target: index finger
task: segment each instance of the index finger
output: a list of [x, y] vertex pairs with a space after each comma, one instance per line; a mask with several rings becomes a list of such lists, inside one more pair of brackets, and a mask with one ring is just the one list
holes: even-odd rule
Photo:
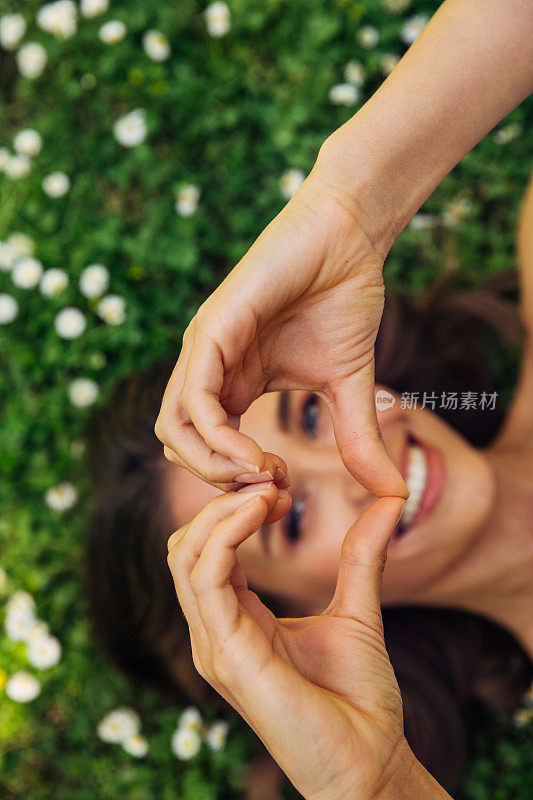
[[[155, 433], [160, 440], [175, 456], [172, 460], [200, 476], [209, 483], [221, 485], [220, 488], [234, 488], [234, 481], [243, 473], [260, 473], [259, 464], [264, 467], [266, 459], [260, 448], [250, 439], [235, 431], [239, 437], [243, 437], [254, 444], [255, 463], [239, 462], [219, 452], [207, 444], [203, 436], [199, 433], [182, 401], [188, 364], [192, 348], [191, 342], [186, 335], [181, 353], [171, 375], [164, 393], [160, 411], [155, 426]], [[229, 426], [227, 415], [218, 402], [219, 408], [218, 414], [223, 413]], [[282, 459], [275, 459], [281, 463], [275, 465], [283, 469]], [[232, 424], [238, 424], [233, 419]]]

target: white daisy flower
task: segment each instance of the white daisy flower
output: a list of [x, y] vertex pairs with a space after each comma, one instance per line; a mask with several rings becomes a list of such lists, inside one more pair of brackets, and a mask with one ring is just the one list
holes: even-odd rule
[[53, 268], [44, 272], [40, 282], [40, 290], [43, 295], [49, 297], [55, 296], [64, 290], [69, 285], [69, 279], [68, 275], [63, 269]]
[[449, 228], [453, 229], [457, 228], [462, 221], [472, 212], [472, 201], [466, 198], [457, 198], [449, 202], [445, 209], [442, 217], [444, 225]]
[[145, 53], [153, 60], [159, 62], [167, 60], [171, 53], [170, 45], [166, 37], [159, 30], [148, 30], [143, 36], [142, 42]]
[[4, 293], [0, 293], [0, 325], [10, 324], [18, 316], [18, 305], [16, 300], [11, 295]]
[[122, 744], [124, 750], [128, 753], [136, 758], [142, 758], [147, 755], [149, 747], [146, 738], [139, 734], [136, 734], [126, 739]]
[[406, 21], [402, 27], [401, 37], [404, 43], [410, 46], [414, 43], [429, 21], [429, 17], [423, 14], [418, 14]]
[[118, 119], [115, 124], [113, 130], [115, 138], [122, 146], [130, 148], [137, 146], [145, 141], [147, 134], [146, 117], [146, 113], [144, 109], [137, 109]]
[[196, 212], [201, 194], [200, 188], [196, 185], [190, 184], [181, 188], [178, 194], [175, 207], [178, 214], [184, 217], [190, 217]]
[[213, 751], [219, 751], [223, 749], [226, 743], [228, 734], [229, 726], [224, 720], [219, 720], [210, 725], [205, 735], [205, 740], [208, 747]]
[[512, 123], [500, 129], [494, 133], [493, 137], [497, 144], [504, 145], [520, 136], [522, 132], [522, 126], [518, 123]]
[[381, 69], [384, 75], [387, 76], [392, 72], [400, 61], [400, 57], [395, 54], [384, 54], [381, 58], [380, 63]]
[[77, 25], [77, 7], [72, 0], [55, 0], [42, 6], [38, 11], [36, 15], [36, 22], [38, 27], [42, 30], [63, 38], [70, 38], [76, 33]]
[[78, 499], [78, 495], [74, 486], [67, 482], [65, 482], [47, 490], [45, 494], [45, 502], [50, 508], [56, 511], [63, 512], [69, 510], [74, 507]]
[[201, 738], [199, 733], [195, 730], [191, 728], [183, 728], [179, 727], [173, 734], [171, 742], [171, 748], [173, 753], [181, 760], [189, 760], [198, 754], [201, 746]]
[[21, 671], [14, 674], [7, 682], [5, 688], [6, 695], [15, 702], [24, 703], [31, 702], [40, 694], [41, 686], [38, 680], [28, 672]]
[[350, 83], [345, 83], [341, 84], [338, 84], [332, 87], [329, 92], [329, 101], [335, 105], [352, 106], [356, 104], [360, 97], [360, 93], [357, 87]]
[[23, 611], [29, 614], [34, 618], [36, 605], [35, 606], [35, 601], [31, 594], [25, 591], [17, 591], [8, 599], [6, 606], [6, 612], [9, 613], [15, 611]]
[[390, 13], [398, 14], [406, 10], [411, 4], [413, 0], [381, 0], [381, 3], [384, 9]]
[[70, 179], [64, 172], [58, 171], [45, 177], [42, 181], [42, 187], [45, 194], [54, 199], [60, 198], [67, 194], [70, 188]]
[[193, 706], [189, 706], [180, 714], [178, 727], [182, 729], [194, 730], [199, 733], [202, 729], [203, 725], [203, 720], [199, 709]]
[[280, 181], [280, 189], [283, 197], [288, 200], [293, 196], [303, 183], [305, 179], [305, 175], [302, 170], [296, 169], [289, 169], [282, 174]]
[[105, 13], [109, 7], [109, 0], [81, 0], [80, 5], [80, 12], [83, 17], [88, 18], [93, 18]]
[[67, 307], [58, 313], [54, 321], [54, 327], [58, 335], [65, 339], [73, 339], [78, 337], [85, 331], [86, 325], [86, 320], [84, 315], [79, 309], [72, 307]]
[[45, 68], [47, 61], [47, 54], [43, 46], [33, 41], [22, 46], [17, 52], [16, 59], [18, 68], [21, 75], [29, 79], [35, 79], [41, 76]]
[[19, 609], [15, 608], [7, 611], [5, 619], [5, 631], [8, 638], [14, 641], [27, 641], [36, 622], [33, 610]]
[[126, 304], [123, 297], [116, 295], [108, 295], [101, 300], [100, 300], [96, 308], [96, 310], [100, 317], [107, 323], [111, 325], [119, 325], [124, 322], [126, 316], [125, 313], [125, 308]]
[[17, 153], [30, 157], [35, 157], [41, 151], [42, 141], [40, 134], [35, 129], [24, 129], [17, 134], [14, 138], [13, 143], [14, 148]]
[[372, 49], [379, 43], [379, 32], [375, 27], [368, 25], [359, 28], [356, 35], [357, 42], [362, 47], [366, 49]]
[[109, 272], [107, 268], [100, 264], [91, 264], [84, 269], [80, 277], [79, 285], [81, 293], [88, 298], [95, 298], [104, 294], [109, 286]]
[[39, 282], [43, 273], [43, 266], [41, 262], [35, 258], [26, 256], [19, 259], [15, 263], [11, 274], [13, 282], [17, 287], [24, 289], [33, 289]]
[[50, 634], [49, 626], [45, 621], [36, 619], [27, 637], [26, 641], [31, 641], [35, 639], [49, 636]]
[[344, 73], [345, 81], [359, 87], [361, 87], [364, 83], [366, 76], [364, 65], [360, 62], [355, 60], [351, 60], [345, 65]]
[[3, 15], [0, 19], [0, 45], [6, 50], [11, 51], [16, 49], [26, 32], [27, 26], [25, 19], [21, 14], [16, 13]]
[[70, 445], [70, 452], [73, 457], [79, 458], [85, 454], [86, 450], [86, 443], [81, 439], [74, 439]]
[[521, 728], [529, 726], [533, 721], [533, 708], [518, 708], [514, 713], [512, 719], [514, 724], [517, 728]]
[[2, 147], [1, 149], [0, 147], [0, 171], [4, 171], [6, 165], [10, 157], [10, 154], [7, 148]]
[[126, 36], [127, 30], [125, 25], [122, 21], [116, 20], [111, 20], [100, 27], [98, 34], [99, 39], [105, 44], [114, 44], [120, 42]]
[[32, 638], [28, 644], [27, 649], [27, 655], [29, 663], [38, 669], [48, 669], [58, 664], [61, 657], [61, 645], [56, 637], [48, 635], [49, 636], [41, 636]]
[[9, 271], [12, 267], [17, 257], [18, 257], [13, 248], [8, 242], [0, 242], [0, 271]]
[[433, 214], [418, 213], [414, 215], [409, 224], [409, 226], [412, 230], [419, 231], [432, 229], [438, 225], [440, 220], [438, 216]]
[[27, 256], [32, 256], [35, 250], [35, 245], [33, 240], [26, 234], [20, 232], [16, 232], [8, 236], [7, 243], [16, 255], [16, 257]]
[[83, 408], [91, 406], [97, 399], [99, 392], [98, 386], [93, 380], [86, 378], [79, 378], [72, 381], [68, 388], [68, 392], [71, 403], [78, 408]]
[[124, 743], [132, 737], [139, 734], [141, 721], [137, 712], [130, 708], [121, 707], [114, 710], [105, 715], [97, 726], [97, 734], [102, 741], [109, 743]]
[[231, 27], [231, 19], [230, 10], [227, 4], [221, 0], [217, 0], [217, 2], [213, 2], [206, 8], [205, 12], [207, 31], [212, 37], [219, 38], [227, 34]]
[[9, 177], [13, 179], [21, 179], [27, 177], [31, 170], [31, 161], [26, 155], [15, 155], [9, 157], [4, 167], [4, 173]]

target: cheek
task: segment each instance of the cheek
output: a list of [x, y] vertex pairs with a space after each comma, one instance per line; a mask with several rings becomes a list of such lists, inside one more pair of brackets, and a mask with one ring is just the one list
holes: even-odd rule
[[487, 461], [482, 454], [467, 446], [461, 452], [462, 457], [455, 461], [455, 470], [447, 487], [447, 493], [436, 514], [416, 531], [412, 533], [412, 543], [404, 550], [393, 541], [390, 548], [383, 578], [382, 596], [384, 604], [419, 602], [439, 600], [444, 589], [446, 596], [458, 589], [457, 577], [463, 565], [468, 563], [468, 555], [480, 532], [489, 523], [496, 490], [494, 475]]

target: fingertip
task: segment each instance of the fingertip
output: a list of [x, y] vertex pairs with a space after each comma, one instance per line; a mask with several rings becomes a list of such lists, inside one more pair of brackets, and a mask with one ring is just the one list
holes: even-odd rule
[[272, 524], [283, 518], [289, 511], [292, 505], [292, 497], [289, 491], [284, 490], [280, 490], [276, 501], [272, 509], [268, 513], [264, 522], [267, 524]]

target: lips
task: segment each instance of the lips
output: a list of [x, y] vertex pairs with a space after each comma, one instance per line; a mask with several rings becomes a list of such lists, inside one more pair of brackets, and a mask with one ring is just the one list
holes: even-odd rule
[[440, 452], [434, 448], [409, 436], [407, 440], [407, 447], [404, 455], [402, 473], [411, 494], [406, 502], [396, 535], [402, 536], [420, 524], [431, 512], [437, 504], [440, 498], [445, 484], [446, 474], [444, 458]]

